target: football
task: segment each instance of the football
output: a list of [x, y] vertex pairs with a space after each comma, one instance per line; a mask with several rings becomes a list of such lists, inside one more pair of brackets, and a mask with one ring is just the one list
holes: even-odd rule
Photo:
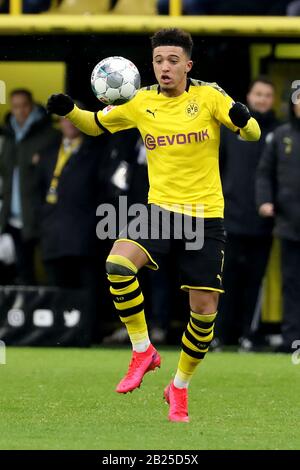
[[117, 105], [122, 104], [132, 99], [135, 95], [140, 87], [140, 75], [136, 66], [129, 60], [125, 58], [117, 56], [114, 56], [103, 59], [95, 66], [91, 75], [91, 85], [94, 93], [98, 100], [107, 105], [112, 104]]

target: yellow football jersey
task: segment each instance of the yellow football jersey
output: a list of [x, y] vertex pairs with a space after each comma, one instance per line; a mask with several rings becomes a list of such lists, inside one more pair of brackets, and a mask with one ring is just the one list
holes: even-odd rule
[[[223, 124], [234, 132], [240, 130], [231, 121], [228, 114], [234, 101], [216, 84], [203, 82], [197, 80], [189, 79], [184, 93], [177, 97], [166, 97], [161, 93], [158, 85], [147, 87], [140, 90], [132, 101], [120, 106], [110, 106], [95, 114], [95, 120], [99, 127], [99, 134], [101, 128], [113, 133], [118, 131], [137, 127], [146, 146], [150, 187], [148, 201], [172, 210], [172, 206], [177, 205], [186, 213], [196, 215], [194, 208], [190, 211], [186, 207], [204, 206], [204, 217], [223, 217], [224, 203], [219, 171], [219, 159], [220, 125]], [[243, 138], [250, 140], [257, 140], [260, 134], [259, 127], [252, 117], [245, 128], [240, 131]], [[72, 121], [78, 125], [78, 115], [73, 111], [67, 116], [72, 120], [72, 116], [77, 118]]]

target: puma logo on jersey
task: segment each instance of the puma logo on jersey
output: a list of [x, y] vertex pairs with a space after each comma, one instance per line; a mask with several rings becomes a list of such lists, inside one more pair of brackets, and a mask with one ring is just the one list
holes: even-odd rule
[[156, 108], [154, 111], [152, 111], [149, 109], [148, 109], [145, 111], [153, 115], [154, 119], [155, 118], [155, 114], [157, 110]]

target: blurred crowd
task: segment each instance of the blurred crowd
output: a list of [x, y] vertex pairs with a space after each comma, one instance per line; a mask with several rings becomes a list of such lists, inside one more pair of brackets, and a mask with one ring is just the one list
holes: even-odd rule
[[[119, 196], [127, 196], [129, 205], [135, 203], [146, 203], [148, 189], [147, 166], [145, 148], [136, 129], [94, 139], [84, 135], [67, 120], [61, 117], [55, 126], [42, 106], [35, 101], [28, 89], [14, 89], [10, 96], [10, 111], [0, 132], [0, 284], [33, 285], [45, 285], [71, 289], [86, 289], [89, 293], [89, 307], [96, 322], [104, 311], [111, 310], [104, 271], [104, 262], [114, 240], [99, 240], [96, 235], [96, 210], [100, 203], [111, 203], [118, 210]], [[274, 112], [275, 89], [273, 84], [267, 77], [259, 77], [250, 84], [246, 100], [252, 114], [260, 124], [262, 136], [259, 142], [248, 143], [222, 126], [221, 133], [220, 166], [225, 202], [225, 226], [227, 233], [227, 244], [223, 278], [226, 293], [221, 299], [213, 349], [219, 350], [225, 346], [238, 344], [241, 351], [258, 350], [264, 341], [259, 321], [253, 322], [256, 314], [260, 318], [262, 281], [265, 274], [274, 234], [281, 242], [281, 261], [283, 316], [280, 351], [289, 351], [293, 341], [300, 338], [300, 283], [297, 271], [300, 260], [300, 162], [299, 158], [300, 138], [300, 104], [291, 102], [289, 119], [283, 124], [279, 122]], [[146, 303], [153, 342], [167, 342], [177, 300], [170, 287], [176, 278], [176, 267], [167, 259], [161, 258], [159, 272], [144, 270], [141, 281], [145, 293]], [[102, 339], [105, 343], [126, 341], [127, 335], [124, 329], [113, 330], [113, 322], [110, 334]]]
[[[92, 0], [23, 0], [23, 13], [28, 14], [45, 13], [43, 12], [78, 14], [127, 13], [132, 14], [131, 10], [136, 8], [138, 14], [169, 14], [169, 0], [143, 0], [137, 4], [136, 0], [102, 0], [98, 1]], [[182, 0], [182, 14], [187, 15], [240, 15], [299, 16], [300, 12], [300, 0], [253, 0], [250, 2], [243, 2], [239, 0]], [[0, 0], [0, 12], [4, 13], [8, 13], [9, 9], [9, 0]], [[129, 12], [128, 5], [131, 7]]]
[[[300, 1], [294, 0], [254, 0], [250, 2], [244, 2], [240, 0], [182, 0], [182, 4], [183, 14], [190, 15], [252, 15], [285, 16], [283, 15], [295, 16], [299, 15], [300, 9]], [[169, 0], [157, 0], [157, 10], [159, 14], [169, 14]]]

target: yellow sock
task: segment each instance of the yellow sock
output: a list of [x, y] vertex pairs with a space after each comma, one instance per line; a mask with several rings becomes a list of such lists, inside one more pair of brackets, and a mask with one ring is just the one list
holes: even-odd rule
[[190, 320], [182, 337], [182, 350], [181, 352], [177, 370], [174, 381], [174, 385], [179, 388], [183, 388], [187, 387], [194, 373], [196, 368], [201, 362], [205, 356], [206, 353], [213, 338], [214, 323], [217, 313], [209, 314], [210, 315], [197, 314], [191, 311]]
[[150, 344], [144, 310], [144, 299], [137, 277], [136, 279], [137, 270], [136, 266], [128, 259], [119, 255], [110, 255], [107, 259], [109, 266], [108, 278], [111, 284], [110, 291], [113, 296], [113, 300], [121, 321], [125, 325], [134, 350], [140, 352], [145, 352]]

